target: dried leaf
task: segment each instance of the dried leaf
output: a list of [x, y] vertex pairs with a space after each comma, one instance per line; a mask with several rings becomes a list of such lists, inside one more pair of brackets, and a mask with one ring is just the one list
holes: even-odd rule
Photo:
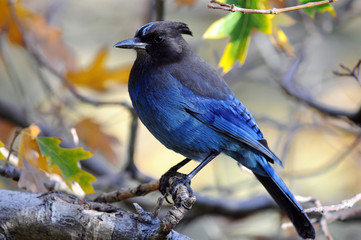
[[100, 91], [103, 91], [107, 89], [107, 84], [112, 81], [124, 84], [128, 82], [129, 74], [130, 74], [131, 66], [120, 67], [120, 68], [110, 70], [106, 68], [105, 64], [105, 60], [108, 54], [107, 49], [103, 48], [99, 50], [99, 51], [92, 64], [88, 68], [81, 70], [73, 70], [67, 72], [66, 77], [71, 80], [75, 84], [80, 85]]
[[117, 156], [112, 147], [112, 145], [119, 142], [117, 138], [108, 134], [104, 132], [101, 125], [93, 120], [94, 119], [86, 118], [76, 124], [75, 128], [76, 128], [79, 138], [92, 150], [101, 152], [106, 158], [113, 163], [115, 163], [117, 159]]
[[[70, 69], [74, 67], [74, 58], [68, 48], [64, 44], [61, 39], [61, 30], [48, 24], [45, 17], [30, 10], [23, 6], [20, 0], [16, 1], [0, 0], [0, 30], [5, 30], [6, 33], [10, 41], [15, 44], [22, 45], [25, 45], [24, 38], [25, 36], [28, 44], [35, 48], [35, 47], [40, 48], [50, 64], [55, 67], [59, 67]], [[12, 4], [13, 14], [11, 10], [10, 4]]]
[[62, 68], [69, 69], [73, 69], [75, 64], [75, 60], [72, 53], [69, 50], [67, 46], [63, 43], [62, 38], [62, 33], [60, 29], [54, 26], [49, 25], [46, 21], [45, 17], [41, 15], [36, 15], [31, 18], [27, 19], [25, 23], [28, 31], [26, 33], [31, 41], [34, 47], [40, 48], [50, 64], [55, 67], [61, 66]]
[[49, 184], [52, 182], [51, 181], [48, 175], [43, 171], [35, 167], [31, 164], [24, 158], [22, 160], [23, 165], [20, 178], [18, 183], [18, 187], [34, 192], [38, 192], [43, 193], [48, 191], [45, 186], [45, 184]]
[[0, 140], [1, 140], [5, 143], [9, 143], [9, 141], [13, 135], [14, 130], [16, 127], [17, 126], [9, 121], [5, 120], [1, 118], [0, 119]]
[[20, 21], [22, 21], [25, 19], [34, 15], [34, 13], [26, 8], [22, 5], [21, 1], [10, 1], [13, 3], [9, 3], [11, 2], [7, 0], [0, 0], [0, 30], [5, 30], [10, 41], [15, 44], [24, 45], [23, 36], [22, 38], [21, 30], [18, 25], [15, 19], [13, 18], [10, 7], [10, 4], [13, 4], [14, 10]]
[[22, 159], [26, 159], [29, 163], [33, 165], [33, 166], [45, 171], [49, 171], [47, 162], [46, 158], [41, 155], [39, 147], [37, 141], [35, 140], [41, 131], [39, 127], [35, 125], [31, 125], [31, 126], [23, 130], [20, 136], [21, 136], [19, 144], [18, 158], [19, 160], [19, 167], [21, 170], [23, 166], [22, 161]]

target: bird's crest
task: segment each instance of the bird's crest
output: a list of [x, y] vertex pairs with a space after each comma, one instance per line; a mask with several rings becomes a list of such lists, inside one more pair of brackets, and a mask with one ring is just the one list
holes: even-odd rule
[[177, 27], [176, 25], [178, 31], [183, 34], [187, 34], [192, 36], [192, 33], [188, 27], [187, 24], [180, 22], [171, 22], [173, 23], [177, 25]]
[[179, 33], [183, 34], [187, 34], [192, 36], [192, 33], [188, 27], [187, 24], [181, 22], [165, 21], [160, 21], [156, 22], [151, 22], [144, 25], [136, 31], [136, 36], [140, 36], [143, 37], [147, 35], [147, 34], [151, 29], [155, 31], [158, 29], [176, 29]]

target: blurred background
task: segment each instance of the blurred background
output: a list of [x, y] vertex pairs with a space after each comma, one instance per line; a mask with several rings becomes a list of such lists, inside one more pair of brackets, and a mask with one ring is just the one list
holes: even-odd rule
[[[108, 178], [103, 175], [116, 175], [123, 171], [129, 159], [129, 151], [132, 116], [127, 108], [120, 105], [89, 104], [74, 96], [59, 75], [69, 79], [79, 94], [98, 101], [113, 101], [130, 103], [127, 88], [127, 80], [130, 68], [135, 58], [135, 51], [117, 49], [112, 46], [119, 41], [133, 37], [137, 29], [147, 22], [156, 20], [160, 10], [158, 4], [162, 4], [162, 19], [188, 23], [194, 37], [184, 36], [195, 51], [222, 74], [235, 93], [255, 117], [270, 147], [283, 162], [285, 168], [275, 165], [276, 170], [295, 195], [316, 198], [324, 205], [336, 204], [361, 192], [361, 121], [352, 119], [351, 114], [361, 110], [361, 83], [355, 77], [334, 75], [334, 71], [345, 73], [340, 64], [352, 69], [361, 58], [361, 2], [353, 0], [339, 1], [331, 5], [335, 8], [336, 18], [328, 12], [315, 14], [313, 18], [301, 10], [273, 17], [288, 38], [292, 50], [282, 51], [269, 35], [253, 30], [245, 64], [236, 62], [228, 73], [224, 73], [218, 64], [229, 38], [207, 39], [201, 38], [211, 24], [229, 13], [207, 8], [208, 0], [178, 0], [156, 1], [146, 0], [118, 1], [114, 0], [62, 1], [30, 0], [15, 4], [16, 13], [5, 13], [7, 1], [1, 0], [0, 33], [0, 139], [9, 147], [15, 127], [33, 123], [47, 126], [52, 134], [73, 143], [74, 139], [71, 129], [76, 129], [80, 139], [80, 145], [96, 153], [92, 160], [101, 171], [95, 174], [99, 181], [94, 184], [96, 193], [113, 190], [124, 184], [120, 182], [107, 185]], [[281, 223], [289, 221], [277, 209], [271, 207], [238, 217], [224, 216], [216, 213], [193, 215], [182, 222], [176, 230], [194, 239], [298, 239], [292, 228], [280, 229]], [[192, 189], [201, 196], [238, 202], [245, 201], [267, 194], [250, 173], [241, 168], [230, 157], [220, 156], [215, 159], [192, 180]], [[172, 166], [181, 161], [184, 157], [164, 148], [140, 122], [136, 134], [134, 157], [136, 167], [145, 175], [157, 179]], [[336, 239], [361, 239], [360, 215], [356, 215], [346, 221], [335, 221], [328, 225], [330, 234]], [[160, 194], [157, 192], [135, 200], [152, 207]], [[0, 188], [17, 189], [16, 183], [0, 177]], [[19, 20], [23, 26], [18, 34], [23, 34], [23, 41], [10, 31]], [[7, 116], [12, 109], [21, 115], [19, 122]], [[271, 1], [275, 4], [297, 5], [298, 1]], [[318, 239], [327, 239], [316, 222]], [[197, 163], [192, 163], [181, 170], [187, 174]], [[19, 18], [12, 23], [3, 24], [15, 14]], [[289, 89], [282, 84], [290, 78], [293, 85]], [[303, 99], [291, 92], [295, 90], [302, 93]], [[40, 16], [36, 21], [31, 16]], [[46, 59], [46, 64], [38, 59]], [[337, 110], [341, 114], [331, 114]], [[309, 104], [315, 103], [316, 109]], [[134, 180], [130, 185], [139, 183]]]

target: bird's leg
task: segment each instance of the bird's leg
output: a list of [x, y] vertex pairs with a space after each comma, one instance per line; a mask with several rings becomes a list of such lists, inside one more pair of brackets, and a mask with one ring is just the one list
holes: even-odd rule
[[[178, 172], [178, 170], [192, 160], [188, 158], [187, 158], [182, 161], [169, 169], [166, 173], [161, 176], [159, 186], [159, 191], [163, 194], [161, 195], [166, 195], [167, 193], [167, 188], [169, 188], [171, 184], [171, 182], [175, 182], [174, 181], [170, 181], [171, 179], [172, 178], [176, 178], [181, 179], [185, 177], [186, 177], [186, 175]], [[169, 202], [167, 198], [167, 202]]]
[[[173, 191], [174, 193], [174, 186], [179, 185], [177, 184], [182, 184], [186, 186], [191, 196], [193, 192], [190, 186], [191, 179], [205, 166], [219, 154], [219, 152], [216, 152], [211, 154], [207, 157], [189, 174], [188, 175], [180, 173], [177, 170], [179, 169], [189, 162], [191, 159], [187, 158], [170, 169], [163, 175], [162, 176], [160, 180], [159, 189], [162, 194], [166, 196], [169, 192], [172, 196], [174, 196]], [[169, 202], [167, 198], [166, 197], [167, 202]]]
[[211, 154], [198, 165], [192, 172], [187, 175], [187, 177], [189, 180], [189, 181], [204, 167], [218, 155], [219, 155], [219, 152], [215, 152]]

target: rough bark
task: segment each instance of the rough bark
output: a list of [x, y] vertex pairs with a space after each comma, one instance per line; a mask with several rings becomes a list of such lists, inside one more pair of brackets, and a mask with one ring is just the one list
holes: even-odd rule
[[[34, 194], [34, 193], [0, 190], [0, 239], [40, 239], [53, 239], [57, 240], [64, 239], [105, 239], [156, 239], [149, 237], [154, 230], [158, 228], [160, 221], [147, 215], [140, 215], [116, 208], [111, 205], [86, 201], [67, 195], [60, 193]], [[174, 231], [166, 236], [162, 237], [157, 236], [157, 239], [170, 239], [189, 240], [188, 237], [181, 235]]]

